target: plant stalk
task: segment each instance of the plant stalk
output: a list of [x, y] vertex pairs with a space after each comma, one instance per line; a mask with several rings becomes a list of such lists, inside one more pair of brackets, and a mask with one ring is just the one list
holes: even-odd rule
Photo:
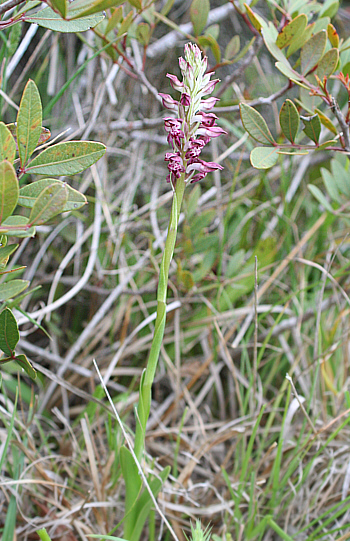
[[150, 351], [146, 369], [142, 376], [140, 384], [140, 394], [136, 414], [136, 428], [134, 452], [138, 459], [141, 460], [144, 447], [144, 441], [147, 421], [150, 413], [151, 397], [151, 390], [157, 366], [161, 346], [163, 339], [166, 320], [166, 308], [167, 290], [169, 270], [174, 251], [177, 233], [177, 229], [184, 192], [186, 185], [183, 173], [176, 182], [168, 231], [160, 269], [160, 273], [157, 294], [157, 313], [154, 334]]

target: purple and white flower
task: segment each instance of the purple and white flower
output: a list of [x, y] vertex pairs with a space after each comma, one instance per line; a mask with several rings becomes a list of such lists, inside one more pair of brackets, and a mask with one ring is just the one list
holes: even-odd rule
[[202, 58], [202, 54], [197, 45], [189, 43], [185, 45], [185, 58], [179, 57], [179, 64], [182, 75], [182, 83], [175, 75], [167, 74], [173, 89], [181, 93], [179, 101], [174, 100], [170, 95], [161, 93], [159, 94], [162, 100], [163, 106], [172, 111], [177, 111], [178, 118], [168, 117], [164, 119], [165, 128], [168, 134], [167, 140], [175, 152], [167, 152], [165, 159], [168, 163], [169, 174], [167, 178], [175, 188], [176, 180], [185, 173], [185, 182], [196, 182], [202, 179], [210, 172], [224, 168], [215, 162], [205, 162], [199, 158], [201, 151], [211, 138], [226, 133], [222, 128], [216, 126], [216, 114], [207, 112], [213, 108], [219, 98], [211, 97], [203, 100], [202, 97], [212, 93], [219, 79], [211, 80], [211, 73], [206, 75], [207, 65], [207, 57]]

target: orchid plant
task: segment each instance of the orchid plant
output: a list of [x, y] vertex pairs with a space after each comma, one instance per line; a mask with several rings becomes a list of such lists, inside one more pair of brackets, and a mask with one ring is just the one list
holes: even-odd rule
[[196, 44], [185, 44], [185, 58], [180, 57], [179, 64], [182, 75], [182, 83], [175, 75], [167, 74], [173, 89], [181, 93], [179, 101], [174, 100], [169, 94], [160, 94], [164, 106], [168, 109], [177, 113], [177, 118], [169, 117], [164, 118], [165, 129], [168, 134], [167, 140], [173, 151], [166, 153], [165, 159], [168, 163], [169, 173], [166, 180], [171, 184], [173, 191], [173, 201], [168, 232], [160, 270], [160, 274], [157, 295], [157, 314], [154, 335], [146, 369], [142, 377], [140, 387], [140, 397], [137, 410], [137, 424], [135, 444], [135, 454], [140, 460], [143, 450], [146, 425], [150, 410], [151, 398], [151, 388], [154, 378], [165, 327], [167, 289], [169, 269], [174, 250], [177, 232], [178, 223], [184, 192], [187, 185], [201, 180], [210, 172], [223, 169], [221, 165], [213, 162], [207, 162], [201, 159], [200, 155], [203, 148], [213, 137], [217, 137], [226, 132], [216, 125], [216, 115], [207, 111], [213, 108], [218, 98], [212, 97], [202, 99], [212, 92], [220, 79], [211, 80], [211, 73], [206, 75], [207, 65], [207, 57], [203, 58], [200, 50]]
[[[147, 365], [140, 382], [139, 399], [136, 414], [136, 433], [133, 453], [123, 445], [120, 454], [120, 461], [126, 488], [124, 532], [124, 539], [138, 541], [147, 515], [144, 511], [146, 498], [141, 497], [142, 483], [134, 458], [140, 463], [143, 456], [146, 427], [151, 405], [151, 390], [156, 370], [166, 322], [166, 304], [169, 269], [173, 256], [182, 201], [186, 186], [202, 179], [210, 172], [223, 169], [221, 165], [213, 162], [207, 162], [200, 158], [201, 152], [211, 139], [227, 132], [216, 125], [216, 115], [210, 112], [218, 99], [214, 97], [202, 99], [211, 93], [219, 81], [218, 79], [211, 80], [211, 74], [207, 74], [207, 58], [203, 56], [197, 45], [187, 44], [185, 48], [185, 58], [180, 58], [179, 63], [182, 76], [182, 83], [175, 75], [167, 74], [173, 88], [182, 94], [177, 102], [169, 94], [160, 94], [164, 107], [176, 113], [176, 117], [166, 117], [164, 121], [168, 142], [173, 150], [165, 155], [169, 172], [167, 179], [173, 191], [173, 199], [168, 231], [161, 263], [157, 297], [157, 311], [154, 334]], [[170, 470], [166, 467], [158, 477], [151, 480], [149, 484], [155, 497]], [[148, 497], [147, 504], [152, 505], [152, 501]]]

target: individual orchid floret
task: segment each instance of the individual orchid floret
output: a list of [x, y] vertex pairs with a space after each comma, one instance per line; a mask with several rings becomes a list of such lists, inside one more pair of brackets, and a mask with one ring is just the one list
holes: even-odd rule
[[197, 45], [189, 43], [185, 45], [185, 58], [179, 58], [179, 64], [182, 76], [182, 83], [175, 75], [167, 74], [173, 89], [181, 93], [179, 101], [174, 100], [170, 95], [161, 93], [160, 96], [164, 106], [168, 109], [176, 112], [177, 118], [164, 118], [165, 128], [168, 134], [167, 139], [175, 152], [168, 153], [165, 158], [168, 163], [169, 174], [167, 178], [174, 187], [178, 178], [183, 174], [185, 182], [196, 182], [202, 179], [210, 172], [222, 169], [220, 165], [213, 162], [205, 162], [199, 158], [203, 147], [214, 137], [227, 133], [221, 128], [216, 125], [216, 115], [209, 112], [219, 99], [214, 97], [203, 99], [208, 94], [212, 93], [219, 79], [211, 80], [212, 73], [206, 73], [207, 67], [207, 57], [203, 58], [200, 50]]
[[178, 109], [178, 102], [172, 98], [169, 94], [159, 93], [160, 98], [161, 96], [163, 106], [168, 109], [173, 111], [177, 111]]

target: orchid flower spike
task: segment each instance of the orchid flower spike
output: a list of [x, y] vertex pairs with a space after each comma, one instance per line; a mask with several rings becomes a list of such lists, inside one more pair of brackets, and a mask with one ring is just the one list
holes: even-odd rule
[[203, 58], [200, 50], [197, 45], [189, 43], [185, 45], [185, 58], [179, 57], [179, 64], [182, 76], [182, 83], [175, 75], [167, 74], [173, 89], [181, 93], [179, 101], [174, 100], [169, 94], [159, 93], [164, 107], [177, 113], [177, 118], [169, 117], [164, 119], [165, 126], [168, 136], [168, 143], [172, 146], [173, 152], [166, 153], [165, 159], [168, 163], [169, 174], [167, 178], [175, 188], [176, 182], [181, 174], [185, 174], [185, 182], [196, 182], [202, 179], [211, 171], [224, 169], [221, 165], [214, 162], [206, 162], [199, 157], [203, 148], [212, 138], [227, 133], [221, 128], [216, 125], [216, 114], [207, 112], [213, 108], [218, 98], [212, 97], [206, 99], [202, 98], [212, 93], [219, 79], [211, 80], [211, 74], [206, 74], [207, 66], [207, 57]]

